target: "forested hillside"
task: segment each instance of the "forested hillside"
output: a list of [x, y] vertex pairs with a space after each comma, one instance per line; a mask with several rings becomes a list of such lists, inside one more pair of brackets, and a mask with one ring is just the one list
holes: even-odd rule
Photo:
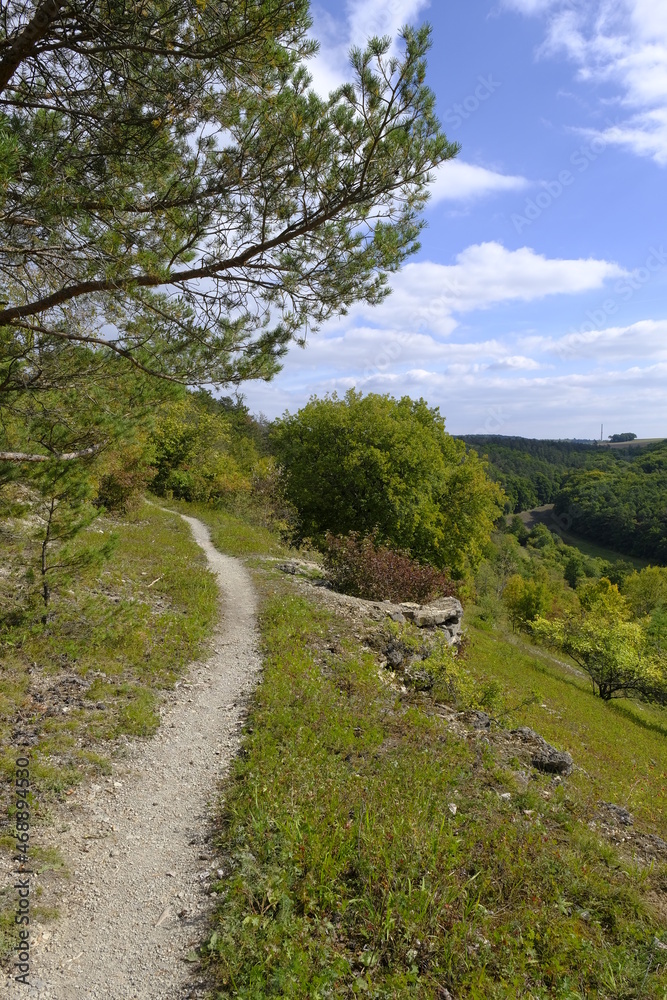
[[556, 512], [568, 516], [573, 531], [622, 552], [647, 558], [654, 562], [667, 563], [667, 444], [659, 444], [627, 459], [615, 461], [603, 468], [592, 468], [573, 471], [565, 475], [556, 499]]
[[607, 451], [603, 451], [594, 444], [564, 441], [554, 441], [495, 435], [470, 435], [462, 437], [466, 444], [488, 459], [490, 475], [501, 484], [507, 497], [506, 509], [511, 513], [554, 502], [561, 486], [564, 475], [572, 469], [602, 467], [606, 464], [613, 464], [614, 456]]
[[489, 475], [502, 485], [506, 495], [506, 512], [513, 513], [552, 503], [563, 524], [565, 517], [569, 529], [582, 537], [620, 552], [662, 563], [667, 562], [667, 443], [659, 443], [640, 450], [602, 448], [595, 444], [564, 441], [548, 441], [496, 436], [465, 436], [466, 444], [488, 459]]

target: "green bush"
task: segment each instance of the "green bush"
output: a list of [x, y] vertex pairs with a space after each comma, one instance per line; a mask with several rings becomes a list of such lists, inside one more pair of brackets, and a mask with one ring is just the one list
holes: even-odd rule
[[286, 494], [299, 513], [298, 535], [322, 544], [328, 531], [341, 536], [357, 530], [364, 537], [376, 531], [378, 542], [409, 552], [414, 557], [461, 577], [469, 565], [478, 565], [496, 519], [502, 513], [504, 498], [500, 487], [487, 478], [484, 463], [459, 440], [446, 434], [444, 418], [424, 401], [370, 394], [365, 397], [351, 389], [342, 400], [335, 395], [313, 399], [295, 415], [286, 415], [272, 426], [271, 444], [286, 473]]

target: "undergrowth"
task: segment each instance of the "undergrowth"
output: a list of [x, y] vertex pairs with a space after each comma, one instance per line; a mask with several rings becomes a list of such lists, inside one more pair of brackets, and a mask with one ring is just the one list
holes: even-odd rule
[[336, 590], [354, 596], [371, 600], [412, 601], [424, 603], [442, 596], [450, 596], [456, 593], [455, 586], [446, 574], [429, 565], [422, 564], [408, 554], [378, 543], [374, 536], [361, 537], [356, 531], [344, 536], [336, 536], [329, 532], [326, 536], [324, 550], [324, 563], [333, 586]]

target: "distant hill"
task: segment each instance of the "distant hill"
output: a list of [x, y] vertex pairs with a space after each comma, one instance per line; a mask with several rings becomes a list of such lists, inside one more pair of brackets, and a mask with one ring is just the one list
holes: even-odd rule
[[573, 469], [594, 467], [601, 462], [603, 466], [614, 460], [608, 451], [602, 453], [595, 442], [547, 440], [495, 435], [468, 435], [462, 437], [466, 444], [488, 459], [490, 475], [502, 485], [508, 497], [508, 512], [518, 512], [554, 502], [560, 490], [564, 475]]
[[602, 546], [657, 563], [667, 564], [667, 440], [638, 439], [630, 442], [604, 444], [532, 439], [513, 437], [470, 435], [463, 438], [467, 445], [489, 460], [489, 474], [503, 486], [508, 498], [506, 508], [508, 513], [524, 511], [554, 503], [557, 516], [566, 518], [572, 532]]

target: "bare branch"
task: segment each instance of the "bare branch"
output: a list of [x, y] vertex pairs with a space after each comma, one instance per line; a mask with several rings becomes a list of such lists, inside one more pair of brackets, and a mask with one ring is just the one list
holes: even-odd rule
[[74, 452], [46, 455], [15, 452], [0, 452], [0, 461], [23, 463], [41, 463], [54, 460], [65, 461], [75, 460], [95, 454], [103, 447], [99, 444]]

